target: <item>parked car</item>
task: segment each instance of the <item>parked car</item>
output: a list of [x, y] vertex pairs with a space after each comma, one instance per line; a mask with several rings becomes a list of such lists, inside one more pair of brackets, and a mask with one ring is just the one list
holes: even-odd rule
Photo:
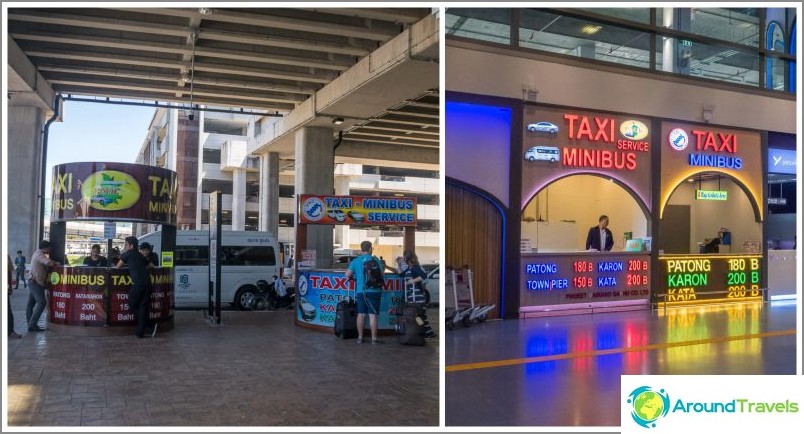
[[547, 132], [551, 134], [555, 134], [559, 131], [558, 126], [549, 122], [540, 122], [536, 123], [527, 125], [527, 130], [531, 132]]
[[429, 271], [423, 265], [423, 267], [427, 273], [427, 277], [424, 281], [426, 288], [425, 294], [426, 298], [426, 303], [429, 305], [438, 305], [440, 301], [440, 267], [436, 263], [434, 268], [429, 267]]

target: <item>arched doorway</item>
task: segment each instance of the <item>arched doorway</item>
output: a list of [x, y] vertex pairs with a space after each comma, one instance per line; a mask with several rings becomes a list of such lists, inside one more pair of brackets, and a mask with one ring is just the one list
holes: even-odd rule
[[[467, 265], [473, 270], [474, 304], [494, 304], [498, 307], [489, 313], [489, 318], [499, 318], [501, 302], [503, 258], [503, 234], [504, 228], [502, 210], [489, 199], [476, 192], [448, 181], [446, 188], [446, 267], [460, 268]], [[451, 292], [445, 290], [445, 296]]]

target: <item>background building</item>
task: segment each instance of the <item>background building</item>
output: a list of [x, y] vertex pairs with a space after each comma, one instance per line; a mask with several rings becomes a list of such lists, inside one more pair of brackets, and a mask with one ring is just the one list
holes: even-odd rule
[[[225, 112], [204, 111], [196, 112], [192, 121], [184, 110], [158, 108], [155, 112], [136, 162], [175, 170], [179, 175], [178, 230], [208, 229], [209, 193], [218, 190], [223, 193], [223, 227], [227, 230], [259, 230], [259, 158], [246, 154], [247, 145], [258, 141], [267, 117]], [[418, 219], [416, 249], [422, 263], [437, 263], [439, 255], [439, 171], [372, 164], [368, 159], [363, 164], [354, 162], [335, 163], [335, 194], [373, 196], [413, 196], [418, 200]], [[366, 239], [375, 244], [375, 255], [391, 258], [401, 255], [403, 235], [401, 228], [336, 226], [333, 230], [334, 248], [359, 249], [359, 243]], [[279, 195], [278, 240], [285, 245], [288, 253], [295, 240], [295, 160], [280, 159], [279, 164]], [[134, 230], [135, 234], [142, 234], [157, 230], [157, 225], [137, 224]]]

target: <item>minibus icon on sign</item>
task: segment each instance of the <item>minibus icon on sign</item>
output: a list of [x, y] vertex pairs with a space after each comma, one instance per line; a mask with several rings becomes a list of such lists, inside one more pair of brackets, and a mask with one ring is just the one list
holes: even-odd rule
[[560, 157], [560, 153], [559, 148], [555, 147], [541, 146], [533, 147], [526, 151], [525, 155], [525, 159], [532, 162], [538, 160], [554, 162], [558, 161]]

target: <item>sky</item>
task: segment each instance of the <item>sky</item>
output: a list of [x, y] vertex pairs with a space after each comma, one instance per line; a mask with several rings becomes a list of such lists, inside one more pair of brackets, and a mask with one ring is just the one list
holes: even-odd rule
[[134, 106], [87, 102], [65, 101], [63, 105], [63, 122], [54, 122], [50, 127], [48, 143], [46, 190], [45, 197], [51, 197], [53, 167], [58, 164], [89, 161], [134, 163], [147, 133], [156, 107]]

